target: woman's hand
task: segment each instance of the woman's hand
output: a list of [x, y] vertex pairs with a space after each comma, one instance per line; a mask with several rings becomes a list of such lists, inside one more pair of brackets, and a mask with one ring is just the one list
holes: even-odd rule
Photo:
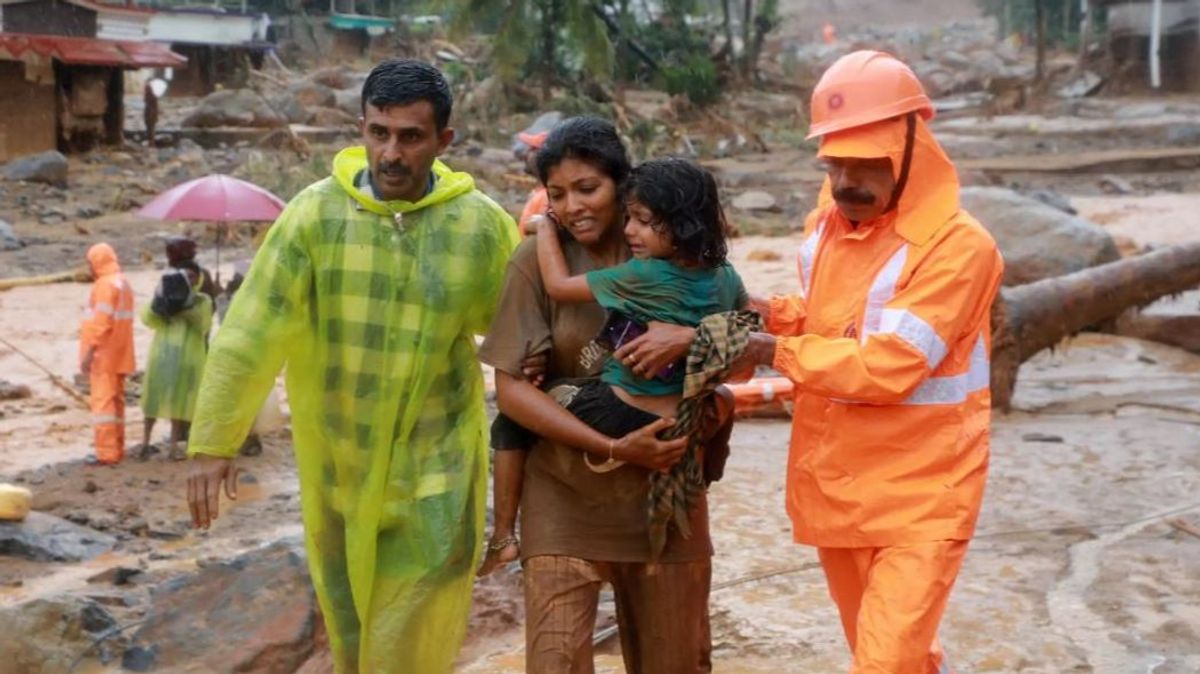
[[548, 365], [549, 351], [543, 351], [536, 354], [527, 354], [522, 364], [522, 374], [523, 378], [534, 386], [540, 388], [544, 382], [546, 372]]
[[648, 325], [648, 331], [617, 350], [614, 355], [620, 362], [630, 368], [633, 373], [649, 380], [667, 366], [686, 357], [696, 333], [695, 328], [651, 321]]
[[659, 419], [615, 441], [612, 453], [612, 458], [660, 472], [665, 472], [678, 462], [687, 448], [688, 440], [687, 436], [670, 440], [660, 440], [656, 437], [657, 433], [674, 425], [675, 419]]

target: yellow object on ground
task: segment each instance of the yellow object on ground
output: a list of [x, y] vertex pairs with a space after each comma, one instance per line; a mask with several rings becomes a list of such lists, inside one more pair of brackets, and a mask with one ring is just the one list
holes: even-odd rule
[[484, 520], [487, 462], [483, 383], [472, 336], [487, 329], [497, 302], [508, 257], [518, 241], [514, 221], [496, 204], [474, 188], [473, 178], [435, 162], [435, 188], [418, 202], [379, 202], [356, 187], [356, 177], [368, 166], [364, 149], [344, 149], [334, 160], [334, 175], [309, 187], [294, 198], [271, 229], [233, 301], [208, 357], [190, 439], [189, 453], [233, 458], [285, 363], [310, 568], [329, 634], [337, 672], [382, 674], [449, 673], [464, 635]]
[[32, 494], [28, 489], [5, 483], [0, 485], [0, 521], [23, 521], [30, 511], [32, 500]]

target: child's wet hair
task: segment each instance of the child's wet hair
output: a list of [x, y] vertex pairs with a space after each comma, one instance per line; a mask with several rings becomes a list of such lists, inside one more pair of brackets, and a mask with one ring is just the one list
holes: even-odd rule
[[688, 160], [679, 158], [661, 158], [646, 161], [632, 170], [624, 185], [624, 198], [626, 202], [634, 198], [654, 214], [654, 222], [650, 225], [655, 231], [669, 233], [679, 259], [706, 267], [716, 267], [726, 262], [728, 225], [719, 197], [716, 181], [709, 171]]

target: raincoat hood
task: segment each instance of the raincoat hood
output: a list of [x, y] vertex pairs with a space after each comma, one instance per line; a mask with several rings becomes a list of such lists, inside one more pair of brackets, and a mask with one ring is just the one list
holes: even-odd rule
[[[881, 217], [894, 217], [897, 232], [913, 244], [921, 245], [928, 241], [938, 229], [959, 212], [959, 181], [955, 167], [921, 117], [913, 115], [915, 124], [910, 168], [897, 207]], [[899, 182], [905, 153], [907, 122], [905, 116], [829, 134], [823, 137], [818, 157], [874, 158], [890, 158], [894, 176]], [[826, 178], [819, 201], [821, 207], [833, 204], [830, 181]]]
[[95, 276], [98, 277], [120, 273], [120, 268], [117, 256], [114, 249], [108, 243], [99, 243], [90, 247], [86, 255], [86, 258]]
[[445, 202], [472, 191], [475, 187], [473, 177], [466, 173], [453, 171], [438, 159], [433, 162], [432, 169], [437, 179], [431, 192], [415, 203], [401, 200], [383, 201], [378, 200], [358, 189], [355, 183], [356, 178], [360, 172], [369, 168], [369, 163], [365, 147], [356, 146], [344, 149], [335, 156], [333, 163], [333, 177], [346, 193], [356, 200], [363, 209], [382, 215], [391, 216], [397, 213], [407, 213]]

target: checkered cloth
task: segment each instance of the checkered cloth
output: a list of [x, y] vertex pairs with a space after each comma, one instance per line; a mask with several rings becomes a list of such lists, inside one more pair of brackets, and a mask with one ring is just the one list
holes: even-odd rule
[[733, 364], [745, 350], [751, 332], [762, 331], [763, 323], [760, 315], [752, 311], [737, 311], [709, 315], [699, 325], [687, 359], [683, 398], [678, 406], [676, 424], [660, 436], [665, 440], [689, 435], [688, 448], [679, 462], [666, 473], [655, 472], [651, 474], [648, 508], [651, 560], [657, 559], [665, 546], [668, 527], [671, 521], [685, 538], [691, 535], [688, 519], [690, 509], [705, 488], [702, 463], [703, 442], [699, 435], [704, 405], [715, 389], [729, 374]]

